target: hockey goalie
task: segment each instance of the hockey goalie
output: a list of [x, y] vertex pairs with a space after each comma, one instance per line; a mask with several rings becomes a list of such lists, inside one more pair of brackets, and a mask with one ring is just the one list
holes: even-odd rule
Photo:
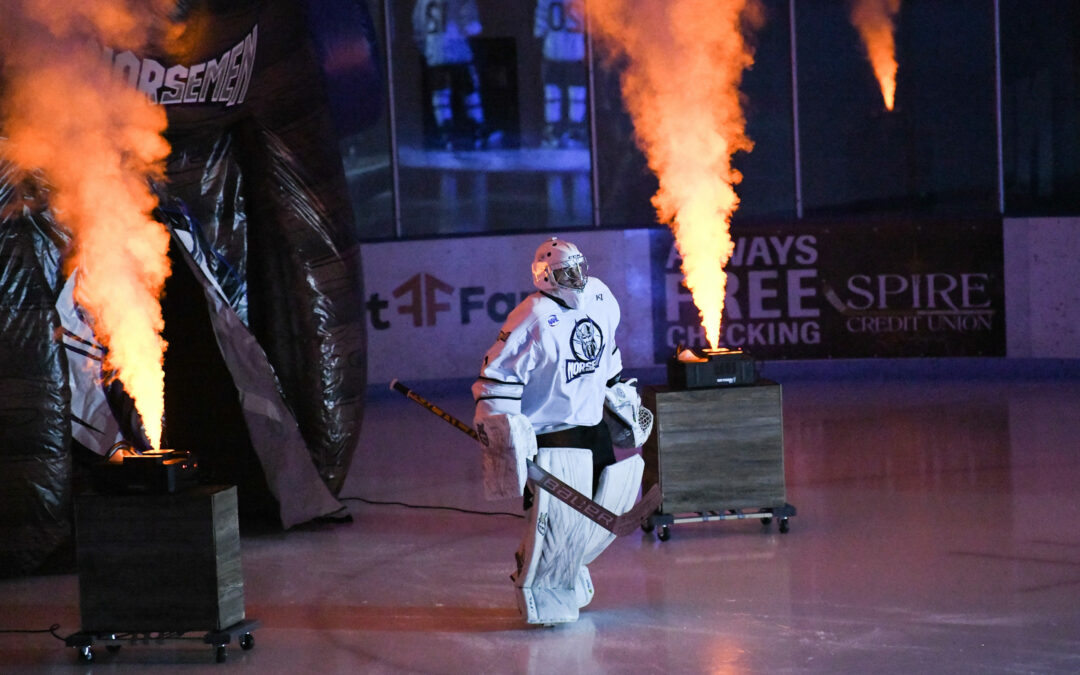
[[616, 515], [631, 509], [640, 489], [644, 462], [638, 454], [617, 462], [613, 447], [638, 448], [651, 432], [652, 414], [642, 406], [633, 381], [621, 382], [622, 359], [614, 338], [621, 317], [618, 303], [604, 282], [588, 275], [586, 257], [570, 242], [553, 238], [538, 247], [531, 268], [535, 291], [510, 313], [494, 344], [488, 349], [472, 391], [476, 404], [474, 424], [483, 449], [485, 490], [489, 499], [523, 495], [528, 527], [516, 554], [516, 568], [512, 575], [520, 615], [529, 623], [548, 625], [576, 621], [580, 609], [591, 601], [594, 591], [588, 567], [616, 536], [543, 490], [530, 490], [526, 480], [526, 460], [530, 459]]

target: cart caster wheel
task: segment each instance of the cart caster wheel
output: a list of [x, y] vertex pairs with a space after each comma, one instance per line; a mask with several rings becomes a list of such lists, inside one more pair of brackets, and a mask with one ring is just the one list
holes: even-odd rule
[[227, 660], [227, 649], [224, 645], [216, 646], [216, 663], [222, 663]]
[[120, 651], [122, 645], [114, 644], [110, 644], [106, 646], [107, 651], [114, 654]]
[[244, 633], [239, 640], [239, 644], [242, 649], [246, 651], [253, 649], [254, 645], [254, 636], [250, 633]]
[[78, 657], [79, 662], [86, 663], [90, 663], [94, 661], [94, 655], [93, 651], [90, 646], [87, 646], [79, 648]]
[[781, 518], [779, 525], [779, 529], [780, 533], [787, 533], [789, 530], [789, 518]]
[[767, 527], [771, 525], [773, 519], [771, 517], [761, 518], [761, 524], [765, 527]]
[[671, 535], [669, 527], [666, 525], [662, 525], [658, 531], [657, 536], [660, 541], [665, 541], [669, 540]]
[[641, 527], [642, 531], [646, 533], [650, 533], [654, 531], [655, 526], [651, 519], [649, 519], [642, 523]]

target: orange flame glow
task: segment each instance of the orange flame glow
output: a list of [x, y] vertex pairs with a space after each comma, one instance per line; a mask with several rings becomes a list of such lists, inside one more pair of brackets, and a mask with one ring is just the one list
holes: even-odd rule
[[898, 64], [896, 59], [894, 34], [895, 30], [893, 19], [899, 12], [901, 0], [855, 0], [852, 5], [851, 20], [854, 26], [858, 29], [866, 49], [868, 57], [880, 86], [886, 109], [893, 110]]
[[151, 105], [145, 96], [112, 76], [109, 63], [103, 59], [103, 45], [134, 50], [146, 43], [146, 27], [160, 22], [165, 6], [115, 0], [5, 0], [0, 15], [5, 37], [0, 47], [3, 116], [0, 125], [7, 139], [1, 151], [26, 171], [40, 171], [52, 188], [52, 206], [57, 220], [72, 231], [74, 246], [66, 271], [77, 274], [75, 299], [91, 315], [97, 338], [109, 349], [105, 368], [121, 381], [134, 400], [153, 447], [159, 446], [164, 405], [162, 317], [159, 299], [169, 270], [167, 254], [169, 235], [165, 227], [149, 216], [156, 203], [147, 178], [160, 178], [169, 147], [161, 135], [168, 124], [163, 109]]
[[674, 233], [686, 283], [698, 308], [709, 345], [718, 348], [727, 277], [723, 269], [735, 249], [729, 233], [730, 218], [740, 202], [733, 188], [743, 176], [730, 165], [735, 151], [750, 151], [753, 145], [746, 135], [739, 90], [743, 72], [753, 64], [753, 54], [743, 35], [743, 27], [757, 28], [764, 17], [757, 0], [590, 0], [587, 4], [591, 32], [608, 51], [623, 62], [622, 89], [624, 100], [634, 123], [636, 138], [660, 184], [652, 200], [660, 222], [668, 224]]

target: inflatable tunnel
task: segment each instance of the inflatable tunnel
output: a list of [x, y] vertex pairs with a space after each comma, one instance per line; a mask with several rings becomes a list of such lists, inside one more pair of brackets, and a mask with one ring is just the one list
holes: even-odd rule
[[[345, 513], [336, 497], [346, 478], [359, 436], [366, 385], [366, 355], [359, 248], [338, 145], [341, 113], [331, 110], [324, 60], [329, 41], [372, 40], [371, 22], [362, 3], [330, 2], [356, 29], [337, 21], [332, 37], [312, 29], [327, 25], [325, 4], [313, 14], [306, 3], [282, 0], [185, 3], [177, 9], [184, 29], [180, 47], [153, 53], [111, 52], [112, 70], [167, 110], [170, 151], [164, 180], [154, 184], [160, 202], [154, 216], [170, 229], [172, 270], [161, 305], [165, 321], [165, 412], [162, 446], [196, 453], [205, 480], [239, 485], [242, 515], [267, 516], [284, 527]], [[32, 571], [69, 537], [70, 507], [78, 476], [71, 457], [103, 457], [118, 440], [143, 442], [121, 386], [101, 384], [101, 349], [70, 295], [71, 279], [63, 270], [68, 234], [49, 206], [47, 180], [0, 163], [0, 506], [7, 516], [0, 525], [0, 568], [9, 574]]]

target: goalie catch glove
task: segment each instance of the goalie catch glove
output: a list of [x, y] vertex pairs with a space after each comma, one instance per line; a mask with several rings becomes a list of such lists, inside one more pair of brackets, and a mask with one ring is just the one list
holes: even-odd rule
[[653, 425], [653, 413], [641, 405], [641, 399], [636, 388], [637, 379], [633, 378], [625, 382], [618, 382], [608, 388], [605, 394], [604, 420], [610, 431], [614, 446], [622, 448], [636, 448], [641, 446], [650, 435]]
[[527, 416], [516, 413], [504, 413], [491, 415], [478, 415], [474, 422], [482, 450], [483, 479], [485, 496], [490, 500], [522, 496], [526, 484], [527, 472], [526, 460], [534, 458], [537, 452], [536, 437]]

